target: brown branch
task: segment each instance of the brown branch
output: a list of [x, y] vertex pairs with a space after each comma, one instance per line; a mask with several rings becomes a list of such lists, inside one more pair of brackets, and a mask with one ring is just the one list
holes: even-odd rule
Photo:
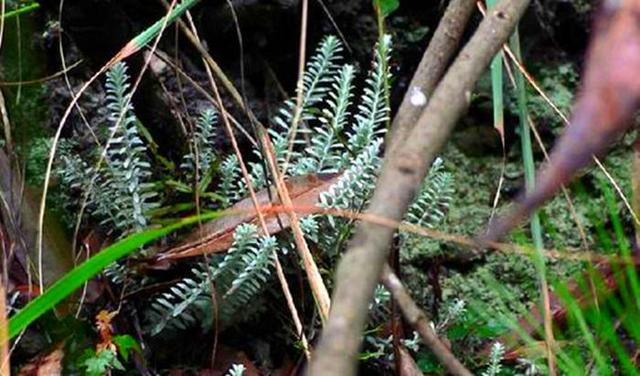
[[452, 0], [448, 6], [435, 32], [428, 45], [409, 85], [402, 102], [393, 121], [391, 131], [387, 137], [388, 151], [394, 143], [400, 144], [414, 127], [418, 120], [437, 84], [444, 74], [450, 61], [457, 49], [469, 18], [473, 12], [475, 0]]
[[396, 274], [391, 269], [388, 265], [384, 265], [382, 276], [382, 281], [385, 286], [393, 296], [398, 306], [401, 309], [406, 320], [419, 334], [425, 344], [452, 375], [461, 375], [470, 376], [473, 374], [468, 370], [462, 364], [440, 340], [430, 324], [428, 318], [413, 300], [408, 292]]
[[[441, 81], [415, 127], [408, 135], [401, 148], [387, 155], [376, 189], [367, 213], [395, 220], [401, 220], [425, 177], [427, 170], [446, 141], [457, 121], [467, 108], [474, 85], [503, 44], [510, 36], [528, 4], [529, 0], [501, 0], [480, 25], [478, 29]], [[330, 317], [310, 366], [310, 375], [354, 375], [356, 359], [367, 316], [367, 309], [387, 257], [389, 246], [395, 231], [374, 224], [360, 223], [348, 251], [341, 261], [336, 274], [336, 285]]]

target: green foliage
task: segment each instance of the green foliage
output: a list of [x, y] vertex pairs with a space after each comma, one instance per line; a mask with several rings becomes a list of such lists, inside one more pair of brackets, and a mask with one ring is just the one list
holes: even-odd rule
[[121, 357], [127, 363], [132, 350], [142, 355], [141, 348], [137, 341], [132, 337], [128, 335], [118, 335], [111, 338], [113, 346], [109, 346], [96, 350], [92, 348], [86, 348], [81, 356], [75, 360], [79, 368], [83, 370], [85, 375], [90, 376], [100, 376], [110, 374], [113, 370], [121, 371], [125, 371], [125, 367], [120, 360]]
[[400, 1], [398, 0], [373, 0], [373, 4], [376, 9], [378, 9], [382, 16], [382, 17], [386, 17], [388, 16], [396, 10], [400, 5]]
[[127, 362], [132, 351], [142, 355], [142, 350], [139, 343], [135, 339], [129, 335], [117, 335], [112, 337], [112, 341], [116, 346], [119, 355]]
[[[541, 88], [549, 97], [552, 102], [565, 114], [569, 114], [573, 103], [574, 93], [578, 85], [578, 75], [574, 66], [569, 63], [561, 63], [555, 64], [551, 63], [533, 67], [533, 74]], [[539, 95], [531, 85], [526, 85], [527, 96], [526, 107], [529, 113], [537, 124], [543, 125], [552, 129], [554, 133], [559, 134], [565, 126], [562, 120], [549, 105], [547, 101]], [[516, 94], [514, 91], [508, 100], [508, 109], [514, 114], [518, 114], [518, 106]]]
[[126, 370], [120, 361], [119, 361], [116, 352], [108, 348], [98, 352], [92, 349], [86, 349], [82, 364], [85, 368], [86, 376], [101, 376], [109, 373], [113, 369], [123, 371]]
[[13, 17], [16, 17], [22, 14], [26, 14], [34, 11], [40, 8], [40, 4], [35, 1], [22, 1], [18, 2], [14, 0], [10, 1], [9, 0], [7, 5], [8, 11], [5, 8], [4, 21]]
[[51, 140], [48, 138], [34, 138], [26, 148], [25, 155], [25, 177], [26, 181], [30, 186], [39, 187], [43, 185], [46, 168], [46, 161], [50, 151], [51, 145]]
[[83, 354], [77, 361], [87, 376], [100, 376], [110, 374], [112, 370], [125, 371], [125, 368], [119, 358], [120, 357], [127, 363], [132, 350], [142, 355], [141, 347], [134, 338], [128, 335], [117, 335], [112, 338], [113, 344], [116, 348], [109, 347], [96, 350], [89, 348], [85, 349]]

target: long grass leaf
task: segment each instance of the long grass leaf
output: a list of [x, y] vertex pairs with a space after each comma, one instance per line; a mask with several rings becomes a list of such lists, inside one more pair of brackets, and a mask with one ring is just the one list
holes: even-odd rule
[[32, 301], [9, 320], [9, 338], [13, 338], [33, 322], [80, 287], [87, 281], [96, 275], [113, 262], [138, 250], [144, 245], [154, 240], [167, 235], [183, 227], [200, 222], [220, 217], [224, 212], [213, 212], [202, 215], [190, 217], [168, 226], [162, 228], [152, 229], [131, 235], [106, 248], [76, 267], [55, 283], [44, 293]]
[[[540, 218], [538, 213], [534, 211], [531, 216], [531, 233], [534, 246], [536, 250], [536, 255], [534, 259], [538, 275], [543, 300], [545, 327], [545, 339], [548, 349], [548, 359], [549, 371], [551, 375], [556, 375], [555, 364], [555, 356], [553, 352], [554, 342], [549, 299], [549, 293], [546, 275], [545, 257], [542, 250], [544, 248]], [[529, 192], [533, 191], [535, 184], [535, 165], [533, 157], [533, 152], [527, 104], [527, 96], [524, 76], [520, 70], [516, 70], [515, 75], [518, 107], [519, 111], [521, 144], [523, 157], [526, 191]], [[510, 41], [510, 45], [518, 61], [522, 61], [518, 29], [517, 27]]]
[[199, 2], [201, 0], [184, 0], [172, 9], [170, 13], [157, 21], [135, 37], [116, 55], [116, 60], [111, 62], [119, 61], [136, 52], [142, 48], [155, 38], [161, 32], [163, 28], [171, 24], [179, 17]]
[[18, 16], [22, 14], [28, 13], [32, 11], [34, 11], [40, 8], [40, 4], [38, 3], [32, 3], [25, 6], [20, 7], [14, 10], [7, 12], [4, 16], [4, 20], [10, 19], [10, 18]]

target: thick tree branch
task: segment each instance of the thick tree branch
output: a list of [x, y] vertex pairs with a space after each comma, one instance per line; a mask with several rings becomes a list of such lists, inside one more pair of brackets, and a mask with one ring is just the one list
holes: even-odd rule
[[475, 7], [475, 0], [452, 0], [448, 6], [414, 74], [392, 124], [391, 131], [387, 137], [387, 149], [391, 150], [394, 144], [401, 144], [408, 134], [414, 127], [427, 104], [437, 84], [444, 74], [452, 58], [458, 47], [468, 21]]
[[[367, 214], [395, 220], [401, 220], [425, 177], [427, 170], [446, 141], [460, 116], [466, 111], [475, 84], [501, 46], [510, 36], [528, 4], [529, 0], [501, 0], [483, 21], [472, 38], [462, 51], [438, 86], [414, 129], [409, 134], [402, 146], [386, 156], [381, 174]], [[338, 267], [332, 307], [330, 317], [310, 366], [310, 375], [354, 375], [356, 361], [370, 301], [386, 260], [394, 230], [370, 223], [361, 222], [348, 250]]]

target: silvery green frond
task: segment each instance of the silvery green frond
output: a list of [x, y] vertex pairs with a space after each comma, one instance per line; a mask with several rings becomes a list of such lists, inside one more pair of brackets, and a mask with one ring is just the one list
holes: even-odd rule
[[196, 164], [198, 167], [198, 175], [200, 179], [209, 172], [215, 159], [214, 141], [215, 135], [215, 127], [217, 123], [217, 114], [212, 108], [202, 111], [198, 119], [191, 139], [190, 152], [183, 157], [180, 167], [185, 173], [188, 179], [193, 179], [196, 171]]
[[309, 105], [313, 105], [323, 100], [325, 94], [328, 90], [326, 84], [330, 82], [337, 70], [336, 60], [338, 60], [343, 49], [340, 41], [336, 36], [330, 35], [323, 39], [316, 51], [312, 56], [305, 68], [305, 73], [303, 77], [303, 102]]
[[366, 80], [366, 84], [358, 105], [358, 111], [355, 116], [356, 123], [352, 131], [349, 132], [349, 145], [353, 153], [357, 154], [368, 145], [372, 142], [374, 138], [384, 133], [386, 128], [386, 123], [389, 119], [388, 95], [386, 87], [390, 76], [388, 65], [388, 61], [390, 54], [391, 39], [389, 35], [385, 35], [381, 43], [376, 47], [373, 66]]
[[308, 215], [300, 219], [300, 226], [303, 233], [306, 238], [318, 243], [320, 236], [320, 226], [317, 219], [319, 219], [317, 215]]
[[339, 75], [335, 77], [329, 96], [326, 101], [328, 107], [322, 110], [322, 115], [317, 119], [321, 122], [312, 129], [313, 134], [310, 139], [310, 145], [305, 148], [306, 155], [299, 160], [295, 174], [300, 175], [311, 173], [320, 173], [337, 172], [344, 164], [344, 157], [345, 153], [344, 146], [338, 141], [338, 133], [343, 132], [349, 116], [348, 109], [352, 95], [352, 83], [354, 76], [354, 68], [350, 65], [344, 65], [340, 70]]
[[500, 374], [502, 367], [501, 363], [503, 359], [505, 351], [504, 345], [499, 342], [495, 342], [492, 346], [488, 368], [482, 374], [482, 376], [496, 376]]
[[[342, 51], [342, 46], [339, 40], [334, 36], [329, 36], [324, 38], [320, 45], [307, 64], [303, 78], [303, 94], [300, 109], [300, 122], [305, 123], [317, 117], [313, 114], [315, 106], [324, 101], [330, 88], [330, 84], [338, 73], [338, 67], [336, 63]], [[279, 164], [283, 164], [286, 157], [292, 124], [296, 110], [296, 103], [293, 98], [285, 102], [273, 119], [274, 126], [268, 130], [273, 141], [276, 152], [276, 158]], [[297, 131], [299, 136], [309, 132], [307, 126], [298, 126]], [[299, 137], [295, 137], [294, 145], [304, 145], [304, 141]], [[302, 154], [296, 150], [293, 155], [289, 156], [290, 160], [294, 160]]]
[[226, 376], [244, 376], [246, 368], [243, 364], [233, 364], [230, 369], [229, 369], [225, 375]]
[[357, 156], [352, 165], [347, 168], [337, 182], [332, 185], [329, 189], [320, 195], [320, 206], [328, 208], [351, 209], [359, 209], [367, 202], [374, 187], [378, 171], [381, 161], [378, 155], [382, 141], [382, 139], [376, 139], [370, 144]]
[[60, 168], [55, 171], [60, 177], [62, 182], [69, 190], [84, 189], [88, 179], [89, 173], [92, 172], [92, 168], [88, 165], [86, 161], [76, 154], [70, 153], [62, 153], [60, 157], [62, 163]]
[[242, 261], [244, 268], [233, 280], [229, 289], [225, 294], [223, 298], [223, 304], [228, 304], [237, 307], [247, 304], [254, 295], [262, 290], [263, 286], [268, 282], [273, 265], [277, 243], [275, 237], [261, 237], [255, 247], [247, 247], [247, 251], [242, 254]]
[[234, 233], [234, 241], [232, 246], [227, 253], [224, 258], [213, 270], [213, 279], [224, 273], [234, 272], [239, 272], [241, 268], [244, 253], [256, 247], [258, 243], [258, 230], [256, 226], [252, 224], [241, 224], [236, 229]]
[[241, 184], [242, 186], [240, 166], [238, 158], [235, 154], [231, 154], [225, 158], [220, 167], [220, 175], [221, 181], [217, 193], [226, 200], [223, 204], [224, 207], [228, 207], [242, 198], [241, 191], [242, 193]]
[[207, 299], [206, 294], [209, 290], [207, 280], [191, 278], [187, 277], [173, 285], [170, 290], [162, 294], [151, 303], [151, 307], [148, 313], [151, 319], [154, 324], [151, 329], [151, 335], [157, 335], [166, 328], [171, 326], [183, 329], [193, 325], [195, 321], [197, 314], [193, 312], [192, 307], [197, 300]]
[[433, 164], [417, 197], [409, 209], [406, 218], [407, 221], [413, 224], [432, 228], [441, 223], [445, 216], [454, 194], [454, 184], [453, 175], [444, 169], [443, 162], [439, 157]]
[[263, 163], [249, 162], [248, 164], [251, 172], [250, 173], [253, 186], [254, 190], [259, 191], [267, 186], [267, 178], [265, 172]]
[[101, 188], [108, 192], [111, 200], [117, 209], [116, 213], [106, 217], [116, 219], [113, 225], [123, 233], [138, 230], [147, 227], [148, 223], [146, 212], [157, 206], [151, 199], [155, 196], [147, 183], [151, 176], [151, 167], [147, 159], [147, 147], [139, 135], [135, 117], [130, 100], [128, 77], [125, 64], [120, 62], [107, 72], [107, 78], [105, 86], [107, 94], [107, 107], [109, 111], [109, 120], [111, 124], [109, 128], [111, 137], [107, 144], [106, 158], [108, 169], [103, 180], [106, 185]]
[[192, 271], [192, 276], [183, 279], [153, 301], [148, 315], [152, 325], [152, 333], [156, 334], [168, 327], [185, 328], [195, 325], [205, 312], [211, 310], [211, 285], [215, 283], [219, 316], [222, 321], [232, 320], [236, 311], [242, 308], [262, 290], [269, 278], [274, 264], [274, 260], [277, 243], [274, 237], [260, 237], [256, 226], [252, 224], [242, 224], [236, 228], [233, 245], [224, 257], [217, 257], [210, 266], [204, 265]]

